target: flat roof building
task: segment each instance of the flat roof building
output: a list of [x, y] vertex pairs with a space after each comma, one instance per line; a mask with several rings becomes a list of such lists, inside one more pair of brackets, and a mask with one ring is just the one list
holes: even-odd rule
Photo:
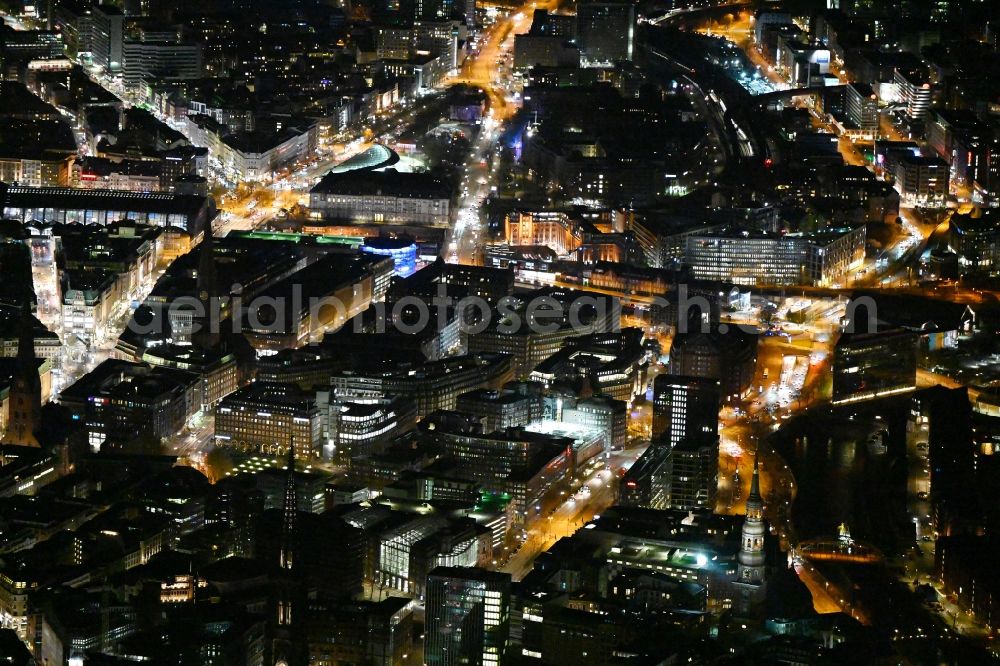
[[756, 367], [757, 353], [757, 336], [743, 333], [734, 327], [723, 333], [718, 331], [704, 332], [683, 332], [676, 335], [672, 342], [668, 367], [670, 374], [714, 380], [719, 382], [720, 392], [724, 399], [744, 394], [750, 387]]
[[903, 203], [927, 206], [944, 206], [950, 193], [950, 167], [944, 160], [934, 157], [930, 158], [912, 155], [902, 155], [896, 165], [895, 175], [895, 186]]
[[331, 254], [320, 259], [255, 293], [249, 304], [244, 306], [240, 316], [242, 331], [252, 346], [260, 350], [274, 351], [287, 348], [295, 348], [320, 340], [325, 332], [338, 329], [349, 320], [367, 309], [372, 302], [376, 281], [392, 272], [392, 259], [364, 254], [349, 256]]
[[799, 284], [825, 286], [837, 283], [864, 260], [866, 228], [862, 225], [854, 228], [827, 229], [809, 233], [776, 234], [747, 229], [727, 228], [687, 236], [683, 261], [691, 270], [695, 278], [745, 285], [792, 285]]
[[294, 447], [296, 457], [305, 461], [317, 455], [322, 444], [320, 415], [314, 396], [304, 392], [295, 385], [257, 382], [235, 392], [221, 401], [215, 411], [215, 445], [221, 447], [276, 456], [285, 455], [290, 447]]
[[412, 429], [416, 424], [416, 405], [410, 400], [397, 397], [351, 399], [338, 396], [335, 391], [317, 391], [317, 401], [324, 426], [325, 446], [335, 460], [348, 464], [353, 456], [369, 456], [379, 444], [390, 441], [399, 435]]
[[134, 192], [114, 190], [89, 190], [54, 187], [30, 187], [0, 183], [0, 208], [4, 217], [26, 222], [36, 221], [43, 222], [94, 224], [104, 225], [129, 220], [160, 227], [175, 226], [183, 228], [194, 236], [200, 234], [216, 215], [215, 202], [209, 197], [157, 192]]
[[667, 509], [670, 496], [670, 448], [664, 445], [653, 443], [646, 450], [625, 473], [619, 484], [618, 505], [623, 506], [656, 509]]
[[200, 410], [202, 405], [202, 385], [198, 375], [184, 370], [154, 366], [109, 358], [60, 393], [60, 403], [70, 409], [75, 419], [83, 423], [92, 449], [97, 451], [107, 442], [120, 447], [139, 435], [150, 435], [157, 438], [168, 438], [183, 429], [186, 420]]
[[850, 403], [913, 391], [916, 387], [917, 353], [917, 335], [913, 332], [897, 329], [883, 332], [848, 334], [842, 334], [834, 349], [832, 365], [833, 379], [833, 392], [832, 403], [837, 404]]
[[498, 388], [512, 379], [510, 357], [502, 354], [476, 353], [428, 362], [415, 367], [378, 370], [341, 370], [331, 377], [331, 388], [346, 396], [369, 397], [398, 396], [408, 398], [416, 403], [418, 416], [422, 417], [437, 410], [454, 408], [459, 395], [478, 388]]
[[479, 389], [465, 393], [459, 396], [456, 402], [457, 411], [474, 415], [482, 421], [484, 432], [491, 432], [517, 426], [525, 426], [542, 418], [542, 398], [540, 393], [534, 394], [505, 388], [501, 389]]
[[506, 493], [511, 496], [518, 523], [530, 523], [543, 515], [547, 504], [553, 499], [552, 493], [574, 474], [574, 440], [564, 436], [530, 431], [523, 428], [510, 428], [489, 434], [462, 432], [447, 432], [437, 429], [432, 433], [433, 443], [453, 462], [457, 474], [479, 481], [486, 491]]
[[672, 448], [665, 463], [670, 475], [667, 506], [671, 508], [684, 509], [701, 509], [714, 510], [718, 483], [718, 470], [719, 440], [717, 436], [707, 436], [682, 441]]
[[328, 173], [310, 192], [311, 215], [318, 219], [334, 220], [365, 223], [446, 225], [450, 219], [450, 202], [452, 193], [448, 185], [433, 175], [425, 173], [404, 173], [389, 169], [383, 171], [354, 170]]
[[509, 354], [512, 358], [514, 375], [518, 378], [527, 378], [538, 365], [563, 348], [569, 338], [613, 331], [620, 325], [621, 305], [617, 298], [591, 292], [568, 289], [542, 288], [531, 292], [515, 295], [508, 299], [503, 318], [491, 312], [493, 319], [485, 329], [468, 336], [469, 351]]
[[580, 49], [582, 62], [588, 66], [609, 66], [620, 60], [633, 60], [634, 36], [636, 25], [635, 6], [629, 2], [600, 1], [588, 0], [577, 5], [577, 19], [576, 34]]
[[1000, 215], [996, 214], [993, 209], [985, 209], [977, 218], [970, 213], [963, 214], [956, 211], [950, 218], [949, 227], [949, 248], [956, 254], [962, 271], [990, 273], [996, 273], [1000, 264]]

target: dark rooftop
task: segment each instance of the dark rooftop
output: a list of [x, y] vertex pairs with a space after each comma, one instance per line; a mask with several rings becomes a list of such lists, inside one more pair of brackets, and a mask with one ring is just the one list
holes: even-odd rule
[[[0, 118], [0, 157], [9, 158], [44, 160], [52, 161], [65, 159], [75, 154], [77, 147], [70, 127], [61, 119], [26, 119], [19, 117], [15, 118]], [[4, 104], [0, 100], [0, 107]]]
[[207, 197], [159, 192], [142, 193], [119, 190], [89, 190], [55, 187], [30, 187], [14, 185], [5, 185], [0, 182], [0, 208], [52, 208], [148, 212], [196, 216], [206, 207], [214, 207]]
[[220, 410], [235, 404], [243, 404], [247, 403], [279, 409], [284, 408], [296, 410], [307, 410], [314, 406], [314, 400], [311, 394], [304, 391], [294, 384], [266, 382], [255, 382], [238, 390], [227, 397], [220, 403]]
[[439, 198], [446, 199], [451, 196], [451, 191], [445, 182], [428, 173], [405, 173], [390, 169], [381, 172], [351, 171], [336, 173], [330, 172], [316, 185], [312, 188], [311, 193], [324, 194], [365, 195], [378, 195], [417, 198]]

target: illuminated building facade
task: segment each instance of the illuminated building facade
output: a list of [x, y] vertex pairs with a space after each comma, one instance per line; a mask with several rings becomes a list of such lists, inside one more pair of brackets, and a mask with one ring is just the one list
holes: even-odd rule
[[402, 173], [389, 169], [381, 172], [355, 171], [327, 174], [310, 192], [310, 215], [318, 219], [351, 221], [361, 223], [369, 222], [393, 224], [412, 223], [443, 226], [449, 223], [451, 191], [444, 182], [427, 173]]
[[108, 359], [60, 393], [60, 402], [70, 409], [75, 419], [84, 423], [90, 447], [97, 452], [107, 441], [120, 446], [142, 434], [164, 439], [183, 429], [187, 420], [202, 408], [202, 382], [198, 375], [186, 371], [112, 359]]
[[623, 450], [627, 435], [628, 403], [623, 400], [616, 399], [603, 395], [597, 395], [576, 401], [575, 405], [564, 407], [561, 414], [563, 422], [596, 430], [601, 433], [604, 451]]
[[88, 156], [74, 162], [72, 169], [72, 185], [84, 189], [108, 189], [137, 192], [161, 191], [161, 170], [159, 162], [126, 159], [119, 162], [106, 158]]
[[917, 205], [941, 206], [945, 204], [950, 191], [950, 166], [940, 158], [929, 158], [904, 154], [897, 163], [895, 173], [895, 186], [900, 195], [901, 202]]
[[711, 233], [693, 234], [687, 237], [683, 261], [691, 270], [695, 278], [733, 283], [740, 285], [802, 285], [829, 286], [844, 278], [864, 260], [866, 232], [863, 225], [855, 228], [825, 229], [819, 232], [781, 235], [748, 230], [726, 229]]
[[37, 589], [37, 582], [30, 577], [16, 572], [2, 572], [0, 576], [0, 614], [4, 627], [13, 629], [22, 641], [28, 641], [29, 601], [29, 596], [32, 590]]
[[737, 556], [738, 565], [735, 583], [739, 593], [737, 604], [737, 613], [747, 614], [754, 601], [758, 600], [764, 589], [765, 579], [765, 544], [767, 529], [763, 512], [764, 502], [760, 492], [759, 469], [759, 461], [755, 453], [753, 474], [750, 491], [746, 501], [746, 509], [745, 518], [741, 532], [741, 541], [740, 550]]
[[574, 440], [567, 437], [528, 431], [522, 428], [512, 428], [488, 434], [436, 432], [434, 438], [442, 453], [453, 459], [458, 474], [479, 481], [486, 491], [510, 494], [519, 523], [528, 523], [542, 516], [544, 503], [561, 483], [571, 478], [574, 472]]
[[474, 415], [482, 421], [484, 432], [492, 432], [510, 427], [525, 426], [542, 418], [542, 397], [540, 392], [522, 392], [506, 388], [499, 390], [481, 389], [459, 395], [456, 404], [457, 411]]
[[385, 586], [420, 597], [424, 595], [429, 572], [436, 567], [444, 566], [473, 567], [485, 563], [483, 556], [490, 553], [491, 534], [488, 529], [480, 527], [471, 519], [450, 520], [446, 517], [431, 514], [416, 517], [380, 535], [377, 578]]
[[29, 187], [0, 184], [0, 206], [3, 216], [25, 222], [31, 221], [106, 225], [115, 222], [129, 220], [160, 227], [173, 226], [181, 227], [193, 235], [198, 235], [215, 216], [214, 200], [207, 197], [159, 192], [142, 193], [113, 190], [91, 190], [48, 187]]
[[[469, 352], [487, 352], [505, 354], [511, 356], [515, 378], [526, 378], [543, 362], [561, 350], [569, 338], [616, 330], [620, 322], [621, 304], [617, 298], [584, 291], [544, 288], [525, 294], [520, 294], [509, 302], [510, 310], [518, 314], [520, 326], [504, 326], [496, 319], [483, 331], [468, 335]], [[530, 326], [526, 318], [528, 305], [543, 305], [534, 309], [536, 321], [545, 321], [545, 326]], [[574, 308], [574, 302], [583, 307]], [[571, 322], [571, 313], [577, 321]]]
[[315, 456], [321, 445], [321, 426], [320, 415], [314, 399], [293, 385], [257, 382], [237, 391], [221, 401], [215, 411], [215, 446], [250, 452], [258, 452], [267, 455], [283, 455], [294, 445], [296, 459], [307, 460]]
[[63, 273], [61, 282], [62, 300], [62, 326], [64, 338], [68, 342], [75, 337], [89, 346], [98, 344], [114, 333], [109, 328], [115, 314], [117, 306], [123, 304], [119, 281], [116, 275], [102, 271], [68, 271]]
[[718, 459], [719, 453], [718, 436], [707, 436], [689, 440], [683, 440], [670, 450], [666, 464], [670, 477], [667, 505], [671, 508], [682, 509], [691, 509], [700, 508], [710, 510], [714, 508], [718, 481]]
[[879, 122], [877, 97], [869, 85], [862, 83], [851, 83], [846, 87], [845, 95], [846, 119], [848, 123], [840, 128], [843, 133], [853, 139], [866, 140], [872, 140], [877, 134]]
[[678, 333], [672, 342], [668, 367], [670, 374], [691, 377], [698, 377], [718, 381], [721, 395], [725, 398], [745, 394], [750, 388], [756, 366], [757, 354], [757, 337], [731, 329], [725, 333], [717, 332], [698, 332]]
[[364, 253], [380, 256], [389, 257], [393, 260], [393, 275], [401, 277], [408, 277], [416, 271], [417, 246], [413, 239], [407, 238], [371, 237], [366, 239], [360, 250]]
[[457, 300], [470, 296], [481, 298], [494, 305], [499, 299], [512, 294], [514, 288], [515, 276], [512, 270], [451, 263], [438, 261], [425, 267], [407, 279], [393, 280], [387, 295], [387, 301], [397, 301], [408, 296], [414, 296], [432, 305], [438, 294]]
[[621, 351], [609, 348], [605, 351], [598, 348], [577, 348], [567, 346], [538, 365], [530, 374], [531, 380], [541, 382], [550, 387], [559, 381], [572, 381], [576, 380], [587, 382], [603, 394], [621, 401], [631, 401], [635, 395], [641, 392], [645, 382], [645, 365], [642, 361], [643, 352], [641, 348]]
[[372, 454], [374, 445], [387, 441], [413, 428], [416, 422], [416, 407], [414, 402], [397, 397], [366, 399], [342, 399], [328, 391], [319, 391], [317, 395], [317, 401], [325, 426], [325, 445], [330, 448], [335, 458], [348, 463], [352, 456]]
[[549, 247], [561, 257], [570, 254], [583, 244], [584, 240], [582, 227], [565, 213], [557, 211], [519, 211], [510, 213], [505, 218], [505, 232], [506, 242], [511, 246], [526, 245], [541, 245]]
[[266, 131], [244, 132], [223, 136], [218, 143], [219, 148], [218, 157], [228, 178], [235, 182], [254, 181], [268, 181], [274, 178], [276, 172], [282, 168], [305, 158], [315, 149], [318, 138], [318, 129], [314, 125], [303, 127], [286, 127], [276, 131]]
[[969, 213], [964, 214], [956, 212], [951, 216], [949, 224], [949, 249], [957, 255], [962, 271], [996, 273], [1000, 264], [1000, 216], [991, 209], [986, 209], [978, 218]]
[[122, 44], [123, 78], [127, 85], [137, 87], [145, 80], [155, 80], [168, 71], [178, 78], [196, 79], [201, 76], [203, 71], [202, 50], [199, 45], [178, 43], [176, 40], [168, 42], [140, 41], [126, 41]]
[[54, 187], [67, 185], [70, 178], [73, 161], [73, 155], [55, 155], [51, 153], [39, 155], [8, 154], [4, 150], [0, 155], [0, 177], [6, 182], [15, 182], [38, 187]]
[[700, 377], [691, 377], [663, 374], [655, 378], [653, 386], [653, 439], [670, 447], [674, 447], [683, 440], [717, 434], [718, 428], [718, 415], [720, 403], [720, 385], [718, 380]]
[[893, 81], [896, 87], [898, 98], [905, 106], [906, 115], [912, 120], [923, 120], [929, 110], [931, 102], [931, 87], [922, 74], [916, 71], [904, 71], [897, 68], [894, 72]]
[[325, 332], [339, 329], [348, 320], [366, 310], [371, 303], [379, 277], [389, 273], [391, 262], [387, 259], [362, 254], [348, 257], [331, 253], [258, 292], [248, 306], [244, 306], [241, 316], [242, 332], [255, 349], [274, 351], [299, 347], [320, 340]]
[[619, 484], [619, 493], [618, 504], [622, 506], [661, 509], [667, 508], [670, 496], [670, 449], [664, 445], [653, 443], [646, 450], [626, 472]]
[[202, 350], [195, 346], [168, 343], [156, 345], [146, 348], [136, 347], [120, 338], [111, 358], [148, 363], [149, 365], [186, 370], [196, 373], [201, 377], [202, 389], [202, 408], [207, 410], [215, 407], [222, 398], [234, 392], [239, 386], [245, 374], [234, 353], [216, 349]]
[[855, 402], [912, 391], [916, 389], [917, 349], [917, 339], [916, 334], [903, 330], [859, 334], [842, 334], [835, 347], [832, 364], [833, 378], [833, 403], [838, 404]]
[[425, 664], [436, 666], [449, 666], [463, 664], [478, 664], [482, 666], [496, 666], [506, 662], [508, 655], [510, 627], [510, 575], [504, 573], [454, 567], [440, 567], [430, 573], [427, 583]]
[[454, 409], [458, 395], [479, 388], [498, 388], [511, 379], [510, 358], [504, 355], [483, 353], [448, 358], [426, 363], [416, 368], [376, 372], [344, 371], [334, 374], [331, 379], [332, 388], [344, 396], [373, 398], [388, 395], [396, 395], [410, 399], [417, 405], [417, 414], [421, 417], [440, 409]]

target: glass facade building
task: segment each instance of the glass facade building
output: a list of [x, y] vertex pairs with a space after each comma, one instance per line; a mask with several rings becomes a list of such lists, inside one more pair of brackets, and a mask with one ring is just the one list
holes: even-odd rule
[[674, 375], [658, 375], [654, 381], [653, 390], [653, 438], [658, 441], [662, 441], [670, 447], [676, 446], [682, 439], [716, 434], [718, 429], [718, 416], [720, 404], [720, 384], [717, 380], [698, 377], [690, 377]]
[[424, 662], [429, 665], [442, 666], [469, 664], [488, 666], [505, 663], [510, 641], [510, 575], [502, 573], [455, 567], [442, 567], [431, 571], [427, 581], [426, 625]]
[[782, 235], [743, 230], [728, 230], [687, 236], [683, 262], [690, 267], [695, 278], [699, 279], [729, 282], [740, 285], [788, 285], [799, 284], [829, 286], [842, 279], [864, 260], [866, 232], [863, 225], [856, 228], [828, 229], [813, 233]]

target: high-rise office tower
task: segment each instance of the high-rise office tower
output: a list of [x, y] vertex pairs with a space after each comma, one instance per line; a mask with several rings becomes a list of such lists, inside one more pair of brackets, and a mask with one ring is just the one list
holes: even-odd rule
[[436, 666], [449, 666], [461, 664], [491, 666], [505, 663], [509, 644], [510, 578], [508, 574], [475, 568], [453, 567], [437, 567], [428, 574], [426, 589], [426, 622], [424, 664]]
[[636, 19], [634, 5], [629, 2], [601, 1], [593, 2], [589, 1], [577, 3], [577, 37], [581, 53], [581, 59], [586, 65], [593, 66], [609, 65], [621, 60], [632, 60]]
[[930, 108], [932, 92], [926, 71], [916, 70], [901, 70], [897, 68], [894, 72], [894, 82], [900, 102], [905, 105], [906, 116], [910, 119], [922, 122]]
[[870, 85], [860, 82], [854, 82], [847, 85], [845, 102], [847, 118], [855, 129], [863, 133], [873, 135], [877, 132], [879, 121], [877, 97]]
[[94, 64], [101, 67], [110, 72], [119, 72], [123, 64], [123, 29], [124, 15], [118, 8], [111, 5], [94, 5], [92, 17], [92, 42], [93, 48], [92, 55]]
[[685, 439], [700, 440], [717, 435], [720, 400], [719, 382], [713, 379], [666, 374], [655, 377], [653, 388], [653, 441], [673, 447]]
[[713, 510], [715, 506], [718, 482], [718, 464], [719, 448], [717, 436], [710, 435], [705, 437], [682, 440], [670, 450], [663, 467], [669, 472], [668, 496], [667, 507], [679, 509], [704, 509]]

